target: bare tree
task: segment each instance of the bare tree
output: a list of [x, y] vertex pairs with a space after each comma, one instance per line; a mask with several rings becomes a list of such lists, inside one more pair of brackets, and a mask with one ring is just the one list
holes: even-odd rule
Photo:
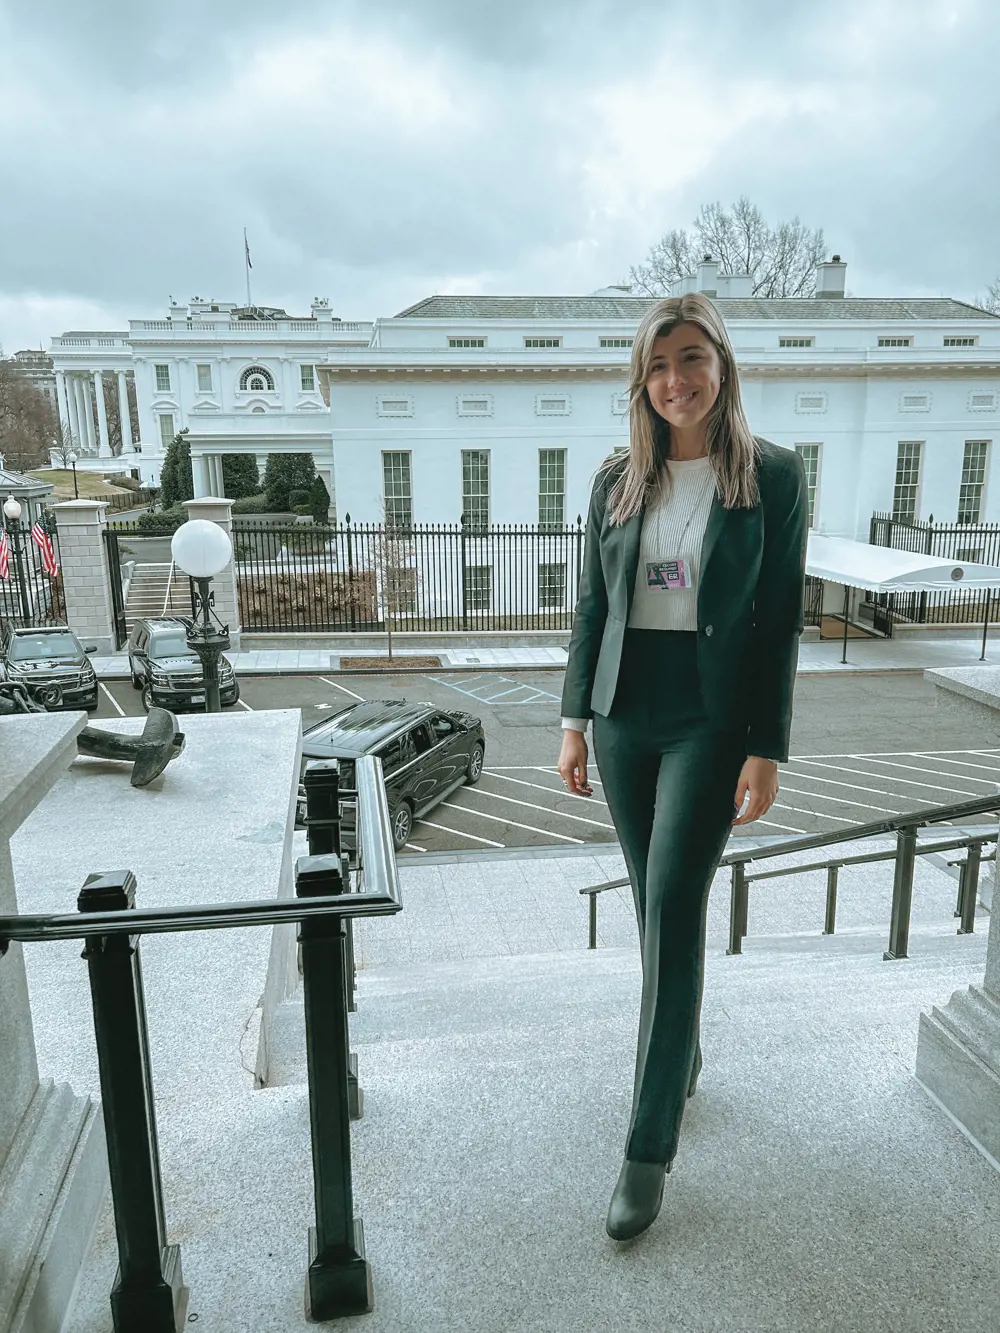
[[634, 293], [655, 296], [666, 295], [675, 279], [692, 273], [702, 254], [720, 261], [723, 273], [749, 273], [753, 279], [753, 295], [764, 297], [811, 296], [815, 289], [815, 269], [825, 256], [825, 244], [822, 229], [809, 230], [797, 217], [771, 228], [756, 205], [742, 195], [727, 211], [719, 202], [702, 206], [690, 230], [671, 230], [652, 246], [645, 262], [631, 267], [628, 274]]
[[1000, 275], [988, 287], [985, 295], [980, 295], [974, 298], [972, 303], [989, 313], [1000, 315]]
[[20, 472], [46, 465], [48, 459], [50, 445], [59, 435], [58, 418], [45, 395], [21, 373], [16, 362], [5, 359], [0, 353], [0, 450], [10, 468]]
[[383, 499], [381, 509], [381, 524], [373, 531], [372, 556], [376, 579], [377, 596], [387, 634], [387, 649], [389, 660], [393, 658], [392, 637], [400, 617], [413, 609], [416, 594], [417, 572], [413, 562], [414, 545], [409, 525], [400, 524]]
[[[123, 452], [123, 438], [117, 381], [117, 376], [108, 373], [103, 379], [103, 392], [110, 447], [113, 455], [118, 456]], [[134, 443], [139, 440], [139, 428], [133, 377], [127, 373], [126, 381], [131, 429], [131, 437]]]

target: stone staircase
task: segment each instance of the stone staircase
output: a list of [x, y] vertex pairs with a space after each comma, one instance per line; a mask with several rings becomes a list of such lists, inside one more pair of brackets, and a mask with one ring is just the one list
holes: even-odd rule
[[127, 629], [130, 634], [136, 620], [143, 617], [176, 616], [191, 616], [191, 606], [187, 576], [178, 571], [168, 563], [136, 563], [126, 596], [125, 615]]

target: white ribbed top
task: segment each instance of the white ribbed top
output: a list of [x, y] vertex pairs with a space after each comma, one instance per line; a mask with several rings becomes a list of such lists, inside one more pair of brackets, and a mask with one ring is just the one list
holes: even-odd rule
[[[670, 484], [663, 498], [647, 506], [644, 514], [634, 596], [628, 623], [630, 627], [663, 630], [697, 630], [697, 594], [701, 549], [715, 491], [715, 474], [708, 456], [690, 460], [666, 460]], [[652, 590], [647, 587], [646, 564], [677, 558], [684, 558], [693, 576], [693, 586], [684, 589]]]

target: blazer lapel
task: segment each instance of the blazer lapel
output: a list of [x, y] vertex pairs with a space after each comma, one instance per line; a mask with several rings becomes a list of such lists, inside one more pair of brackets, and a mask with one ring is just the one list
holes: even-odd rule
[[640, 542], [644, 513], [644, 508], [622, 526], [622, 566], [626, 584], [626, 606], [625, 617], [626, 623], [631, 612], [638, 569]]

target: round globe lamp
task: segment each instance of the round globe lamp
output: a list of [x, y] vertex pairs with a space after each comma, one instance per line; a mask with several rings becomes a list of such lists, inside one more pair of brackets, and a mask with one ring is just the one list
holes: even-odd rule
[[184, 523], [174, 533], [171, 542], [171, 551], [174, 564], [194, 581], [194, 616], [188, 626], [187, 645], [201, 660], [205, 685], [205, 712], [221, 712], [219, 670], [219, 658], [230, 646], [228, 626], [222, 625], [212, 608], [211, 580], [229, 564], [232, 558], [232, 543], [227, 533], [219, 525], [207, 520], [195, 519]]

